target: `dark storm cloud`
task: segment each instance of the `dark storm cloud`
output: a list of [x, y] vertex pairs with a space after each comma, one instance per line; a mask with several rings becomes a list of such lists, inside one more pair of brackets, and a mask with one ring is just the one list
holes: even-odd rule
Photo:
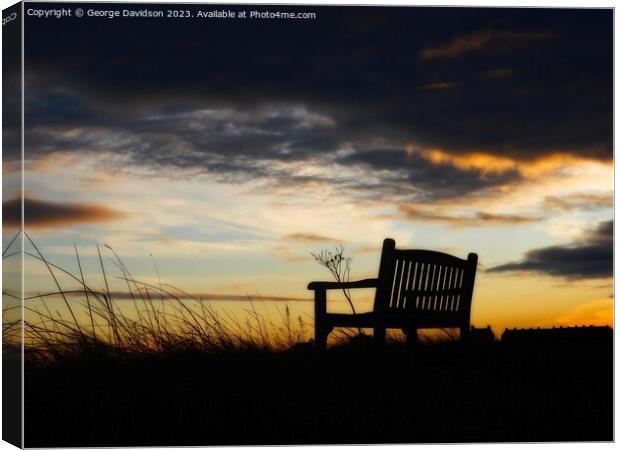
[[[331, 118], [314, 113], [303, 108], [280, 105], [273, 107], [243, 112], [232, 110], [206, 110], [167, 116], [156, 116], [136, 122], [126, 129], [72, 128], [60, 130], [53, 127], [34, 130], [29, 136], [29, 145], [39, 153], [76, 150], [97, 152], [108, 151], [126, 154], [133, 165], [152, 168], [163, 175], [176, 169], [186, 169], [208, 174], [226, 182], [245, 181], [256, 178], [281, 186], [300, 186], [314, 182], [328, 182], [355, 193], [357, 197], [376, 200], [401, 199], [408, 201], [427, 202], [439, 199], [478, 195], [496, 188], [520, 182], [523, 177], [515, 170], [488, 173], [477, 169], [464, 170], [449, 164], [436, 164], [414, 153], [408, 153], [404, 147], [388, 148], [368, 148], [369, 142], [355, 143], [344, 141], [335, 122]], [[327, 171], [304, 176], [287, 164], [312, 164], [329, 168], [335, 166], [340, 167], [340, 176], [330, 175]]]
[[224, 109], [206, 109], [188, 112], [161, 115], [157, 114], [120, 124], [113, 128], [103, 128], [95, 126], [77, 128], [58, 126], [35, 127], [29, 134], [28, 145], [35, 154], [47, 154], [55, 151], [110, 152], [124, 155], [120, 163], [150, 168], [163, 175], [170, 174], [175, 176], [175, 169], [189, 169], [199, 174], [205, 173], [226, 181], [246, 181], [250, 178], [276, 179], [283, 184], [304, 183], [315, 178], [291, 173], [285, 164], [326, 157], [340, 145], [340, 136], [335, 132], [334, 123], [329, 117], [311, 112], [300, 106], [280, 104], [246, 110]]
[[181, 140], [188, 148], [226, 156], [256, 156], [260, 159], [272, 156], [284, 159], [288, 157], [298, 158], [308, 154], [329, 152], [338, 145], [339, 136], [332, 131], [334, 124], [331, 118], [311, 112], [302, 107], [289, 105], [274, 105], [250, 110], [218, 109], [201, 110], [181, 114], [158, 117], [143, 121], [135, 126], [136, 131], [153, 135], [158, 134], [172, 136]]
[[[224, 176], [278, 174], [277, 161], [330, 160], [344, 144], [361, 151], [379, 147], [404, 148], [407, 143], [441, 148], [456, 153], [482, 149], [503, 156], [528, 159], [559, 151], [606, 160], [611, 159], [612, 75], [612, 15], [610, 10], [492, 9], [258, 6], [254, 8], [316, 12], [318, 19], [305, 21], [217, 20], [64, 19], [60, 21], [27, 18], [26, 53], [26, 122], [30, 156], [61, 150], [108, 150], [129, 155], [133, 164], [166, 167], [208, 167]], [[392, 181], [419, 184], [418, 190], [438, 187], [440, 194], [463, 187], [467, 191], [517, 179], [517, 174], [487, 175], [474, 171], [467, 172], [418, 160], [405, 162], [405, 175]], [[364, 154], [348, 162], [379, 169], [384, 162]], [[106, 8], [121, 8], [107, 3]]]
[[[50, 202], [36, 199], [26, 198], [24, 201], [24, 208], [25, 222], [27, 227], [56, 227], [74, 224], [93, 223], [97, 223], [120, 219], [126, 216], [122, 213], [110, 208], [95, 204], [77, 203], [64, 203]], [[2, 206], [5, 226], [21, 226], [21, 199], [14, 199], [12, 200], [4, 201]]]
[[486, 271], [491, 272], [532, 271], [554, 276], [560, 276], [568, 278], [596, 278], [611, 277], [613, 273], [613, 221], [600, 222], [597, 227], [586, 232], [581, 240], [566, 246], [555, 246], [545, 247], [528, 251], [522, 261], [495, 266]]
[[403, 196], [409, 194], [418, 201], [429, 202], [438, 199], [474, 195], [483, 191], [519, 182], [522, 176], [515, 171], [488, 173], [478, 170], [463, 170], [449, 164], [434, 164], [414, 153], [409, 153], [404, 149], [385, 148], [356, 151], [339, 159], [340, 163], [345, 166], [358, 165], [364, 167], [371, 172], [378, 171], [379, 175], [383, 175], [384, 184], [381, 191]]
[[614, 222], [610, 220], [611, 221], [607, 221], [599, 223], [597, 227], [591, 230], [589, 230], [585, 233], [585, 237], [587, 241], [595, 244], [604, 244], [613, 245]]

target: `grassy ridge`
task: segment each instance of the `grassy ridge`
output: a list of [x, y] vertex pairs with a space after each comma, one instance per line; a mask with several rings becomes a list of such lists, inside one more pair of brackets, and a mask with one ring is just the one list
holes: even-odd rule
[[613, 377], [611, 345], [596, 345], [524, 348], [507, 348], [499, 344], [479, 346], [446, 342], [418, 346], [414, 351], [396, 343], [381, 351], [362, 338], [320, 354], [304, 344], [285, 351], [249, 350], [209, 354], [201, 352], [170, 352], [140, 356], [89, 353], [58, 360], [51, 366], [26, 365], [26, 446], [284, 444], [446, 442], [612, 440], [613, 425]]

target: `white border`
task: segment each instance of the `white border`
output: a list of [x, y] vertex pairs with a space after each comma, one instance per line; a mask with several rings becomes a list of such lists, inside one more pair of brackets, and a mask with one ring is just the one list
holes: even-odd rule
[[[272, 2], [252, 0], [210, 1], [187, 0], [179, 0], [159, 1], [136, 0], [129, 2], [104, 2], [108, 3], [169, 3], [226, 4], [236, 4], [327, 5], [410, 6], [447, 6], [496, 7], [525, 7], [576, 8], [615, 8], [617, 2], [594, 0], [588, 1], [562, 0], [504, 2], [483, 0], [474, 1], [460, 0], [448, 0], [447, 2], [399, 0], [381, 1], [340, 0], [334, 1], [323, 0], [317, 1], [290, 0], [285, 2]], [[568, 448], [583, 449], [610, 447], [615, 444], [607, 443], [580, 443], [535, 444], [459, 444], [475, 449], [508, 447], [516, 450], [527, 449], [534, 445], [558, 450]], [[377, 445], [372, 448], [412, 448], [424, 450], [449, 448], [453, 445], [438, 444], [434, 445], [422, 445], [401, 444], [397, 445]], [[618, 74], [617, 51], [616, 19], [614, 10], [614, 74]], [[615, 109], [617, 94], [614, 88], [614, 150], [616, 146], [616, 138], [617, 118], [615, 114]], [[218, 447], [224, 449], [242, 448], [247, 449], [274, 449], [280, 447], [266, 446], [238, 447]], [[336, 449], [343, 446], [302, 446], [308, 448], [315, 448], [325, 450]], [[9, 0], [0, 0], [2, 10], [18, 2]], [[0, 450], [16, 448], [3, 441], [0, 441]], [[616, 260], [615, 256], [620, 246], [614, 238], [614, 269]], [[619, 420], [618, 415], [614, 413], [614, 433], [618, 428]], [[614, 345], [614, 376], [618, 352], [617, 346]], [[22, 140], [23, 138], [23, 107], [24, 95], [22, 82]], [[614, 193], [618, 190], [620, 183], [614, 176]], [[618, 216], [614, 208], [614, 235]], [[614, 405], [618, 404], [617, 392], [614, 388]], [[23, 79], [23, 61], [24, 53], [22, 36], [22, 81]], [[618, 168], [618, 162], [614, 159], [614, 174]], [[103, 2], [81, 2], [77, 1], [74, 3], [105, 3]], [[173, 449], [180, 449], [188, 447], [165, 447]], [[159, 447], [140, 447], [146, 450]], [[366, 447], [355, 445], [349, 445], [345, 447]], [[614, 306], [614, 323], [616, 323], [615, 308]], [[24, 31], [22, 13], [22, 35]], [[24, 186], [24, 181], [22, 175], [22, 191]], [[0, 270], [0, 284], [3, 277]], [[614, 277], [614, 293], [615, 291], [615, 275]], [[23, 401], [23, 385], [22, 387], [22, 403]], [[22, 443], [24, 437], [22, 427]], [[1, 370], [0, 372], [0, 387], [1, 385]], [[2, 40], [0, 36], [0, 49]]]

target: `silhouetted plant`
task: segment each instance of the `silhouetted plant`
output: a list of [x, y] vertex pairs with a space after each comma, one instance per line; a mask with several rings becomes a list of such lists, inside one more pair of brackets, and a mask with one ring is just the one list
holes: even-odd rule
[[[344, 283], [350, 281], [350, 271], [353, 258], [349, 256], [345, 256], [345, 250], [342, 244], [341, 244], [332, 250], [324, 249], [317, 253], [311, 252], [311, 254], [318, 263], [328, 269], [331, 274], [337, 282]], [[349, 289], [343, 288], [342, 290], [354, 314], [356, 313], [352, 300]]]

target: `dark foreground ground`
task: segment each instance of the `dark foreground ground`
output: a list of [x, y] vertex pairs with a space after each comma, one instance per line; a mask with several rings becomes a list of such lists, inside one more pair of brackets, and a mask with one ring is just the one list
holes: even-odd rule
[[613, 372], [611, 343], [588, 344], [534, 345], [508, 348], [499, 344], [488, 345], [430, 344], [412, 350], [397, 344], [378, 352], [367, 341], [330, 350], [322, 355], [305, 346], [279, 353], [255, 351], [212, 355], [180, 353], [126, 359], [93, 355], [62, 360], [50, 368], [26, 364], [25, 446], [63, 446], [279, 444], [458, 442], [513, 441], [609, 441], [613, 439]]

